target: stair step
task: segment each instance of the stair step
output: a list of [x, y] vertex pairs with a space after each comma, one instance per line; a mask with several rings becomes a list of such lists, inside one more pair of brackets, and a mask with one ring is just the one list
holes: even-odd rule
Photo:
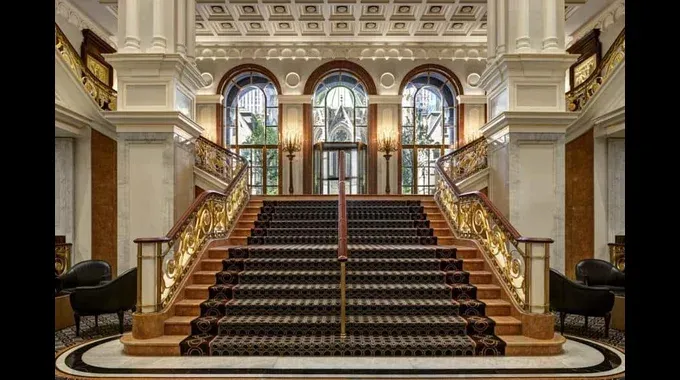
[[475, 284], [487, 284], [491, 283], [492, 277], [492, 273], [488, 271], [469, 271], [470, 279], [470, 283]]
[[209, 288], [213, 284], [193, 284], [185, 286], [185, 290], [184, 295], [186, 299], [207, 299], [209, 296]]
[[495, 322], [495, 335], [521, 335], [522, 327], [521, 321], [511, 316], [492, 316], [488, 317]]
[[123, 345], [123, 350], [125, 354], [133, 356], [177, 356], [181, 355], [180, 344], [188, 337], [185, 335], [163, 335], [158, 337], [147, 339], [136, 339], [132, 337], [132, 333], [124, 333], [120, 340]]
[[450, 356], [480, 356], [503, 355], [505, 351], [505, 342], [493, 336], [371, 336], [369, 340], [365, 335], [348, 335], [344, 340], [336, 335], [320, 335], [318, 336], [212, 336], [191, 336], [184, 340], [180, 345], [185, 355], [239, 356], [243, 355], [254, 356]]
[[196, 317], [200, 315], [200, 304], [206, 300], [204, 299], [184, 299], [175, 303], [175, 316], [192, 316]]
[[201, 265], [200, 267], [201, 271], [220, 271], [222, 268], [222, 260], [224, 259], [218, 258], [205, 258], [201, 260]]
[[216, 272], [210, 271], [195, 271], [193, 274], [193, 283], [196, 284], [215, 284], [216, 282]]
[[508, 302], [501, 299], [478, 299], [486, 305], [485, 311], [485, 315], [490, 317], [501, 316], [509, 316], [510, 312], [511, 304]]
[[226, 246], [211, 247], [208, 252], [208, 258], [213, 259], [226, 259], [228, 256], [229, 248], [231, 248], [231, 245], [224, 245]]
[[193, 316], [173, 316], [165, 320], [164, 327], [164, 335], [191, 335], [191, 321], [197, 318]]
[[492, 284], [478, 284], [474, 284], [477, 289], [477, 298], [492, 299], [500, 298], [501, 290], [500, 286]]

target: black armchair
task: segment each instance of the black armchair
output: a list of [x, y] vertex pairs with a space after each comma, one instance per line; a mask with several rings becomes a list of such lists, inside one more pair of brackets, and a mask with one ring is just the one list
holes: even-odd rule
[[92, 286], [78, 287], [70, 295], [70, 300], [71, 306], [74, 312], [74, 317], [76, 325], [76, 336], [79, 336], [80, 328], [80, 316], [95, 316], [95, 326], [98, 327], [97, 317], [101, 314], [117, 313], [119, 321], [119, 328], [121, 335], [123, 332], [123, 317], [125, 311], [134, 309], [137, 295], [137, 268], [131, 268], [112, 281], [104, 283], [100, 285]]
[[94, 286], [111, 280], [112, 276], [112, 272], [110, 264], [105, 261], [99, 260], [86, 260], [76, 264], [65, 273], [55, 279], [55, 294], [72, 293], [77, 287], [86, 286]]
[[577, 280], [588, 286], [601, 287], [606, 288], [616, 293], [625, 293], [625, 274], [618, 269], [611, 263], [600, 259], [584, 259], [577, 263], [575, 270]]
[[585, 326], [587, 329], [589, 316], [598, 317], [604, 317], [605, 325], [605, 337], [608, 337], [609, 326], [611, 319], [611, 311], [613, 307], [615, 298], [614, 294], [609, 289], [596, 287], [591, 287], [573, 281], [551, 268], [550, 273], [550, 308], [560, 313], [560, 332], [563, 333], [564, 329], [564, 321], [567, 314], [575, 314], [585, 316]]

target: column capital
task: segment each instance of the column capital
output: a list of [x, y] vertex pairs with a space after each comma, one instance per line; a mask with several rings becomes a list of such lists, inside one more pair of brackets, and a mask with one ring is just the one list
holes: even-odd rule
[[488, 139], [494, 140], [511, 133], [537, 133], [566, 134], [566, 128], [578, 118], [578, 114], [571, 112], [503, 112], [491, 120], [479, 130]]
[[199, 104], [221, 104], [224, 100], [224, 96], [220, 94], [197, 94], [196, 97], [196, 103]]
[[146, 77], [150, 78], [167, 77], [174, 77], [178, 79], [194, 93], [208, 84], [202, 76], [196, 65], [193, 64], [182, 55], [177, 53], [169, 54], [129, 53], [114, 53], [112, 54], [104, 54], [106, 61], [113, 66], [116, 71], [119, 78], [128, 77]]
[[487, 96], [484, 94], [480, 95], [458, 95], [456, 98], [459, 104], [486, 104], [487, 102]]
[[117, 133], [173, 133], [185, 139], [188, 139], [200, 136], [204, 130], [201, 126], [179, 111], [113, 111], [105, 113], [105, 118], [115, 125]]

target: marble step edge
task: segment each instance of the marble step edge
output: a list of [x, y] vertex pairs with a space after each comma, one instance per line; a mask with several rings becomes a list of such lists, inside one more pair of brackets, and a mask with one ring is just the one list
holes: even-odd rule
[[[145, 339], [137, 339], [133, 338], [131, 333], [125, 333], [121, 338], [121, 342], [124, 347], [124, 353], [133, 356], [180, 356], [180, 350], [179, 345], [182, 340], [186, 338], [186, 335], [163, 335], [155, 338]], [[557, 355], [562, 352], [562, 347], [566, 340], [562, 335], [555, 333], [552, 339], [541, 340], [520, 335], [497, 335], [500, 339], [506, 342], [505, 356], [544, 356]]]

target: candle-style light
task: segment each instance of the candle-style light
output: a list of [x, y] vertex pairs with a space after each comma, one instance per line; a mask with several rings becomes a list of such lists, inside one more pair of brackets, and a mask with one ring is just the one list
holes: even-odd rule
[[386, 185], [385, 190], [386, 194], [390, 194], [389, 161], [392, 152], [396, 151], [398, 148], [398, 143], [396, 139], [392, 134], [388, 132], [384, 132], [381, 137], [378, 141], [378, 149], [380, 152], [384, 152], [384, 157], [386, 161]]
[[302, 141], [298, 133], [288, 133], [286, 135], [281, 143], [281, 148], [288, 153], [286, 157], [290, 158], [289, 159], [289, 194], [293, 194], [294, 190], [293, 181], [293, 158], [296, 157], [294, 153], [300, 151], [302, 146]]

